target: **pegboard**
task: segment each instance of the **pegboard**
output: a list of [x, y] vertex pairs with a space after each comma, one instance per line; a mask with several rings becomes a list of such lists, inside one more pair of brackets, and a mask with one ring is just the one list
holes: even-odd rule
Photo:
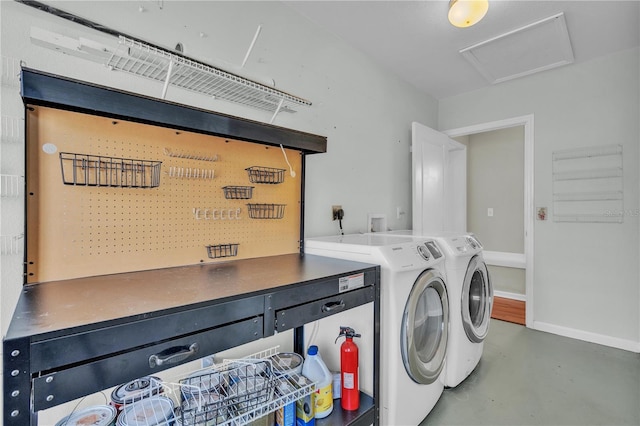
[[[282, 148], [43, 107], [29, 107], [27, 113], [27, 283], [31, 283], [167, 267], [294, 253], [300, 251], [301, 185], [301, 151], [284, 149], [295, 174], [292, 178]], [[131, 187], [131, 180], [106, 180], [121, 159], [134, 162], [132, 167], [116, 170], [121, 174], [159, 163], [159, 181], [156, 187]], [[281, 183], [251, 183], [247, 169], [254, 166], [284, 170]], [[284, 206], [281, 218], [254, 219], [249, 216], [248, 204]], [[210, 259], [207, 246], [237, 244], [235, 255], [224, 249], [225, 257]], [[226, 198], [224, 188], [231, 186], [252, 188], [238, 198]], [[68, 159], [75, 154], [76, 163]], [[94, 173], [85, 175], [87, 168]]]

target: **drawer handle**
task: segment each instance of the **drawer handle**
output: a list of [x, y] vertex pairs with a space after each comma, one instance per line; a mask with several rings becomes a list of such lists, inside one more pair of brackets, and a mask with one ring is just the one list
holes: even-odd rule
[[165, 364], [170, 364], [180, 362], [197, 353], [199, 349], [198, 343], [194, 343], [189, 346], [180, 346], [167, 349], [157, 354], [154, 354], [149, 357], [149, 364], [150, 368], [154, 368], [157, 366], [161, 366]]
[[341, 301], [331, 302], [327, 303], [322, 306], [321, 310], [326, 313], [336, 311], [345, 308], [345, 304], [343, 300], [339, 300]]

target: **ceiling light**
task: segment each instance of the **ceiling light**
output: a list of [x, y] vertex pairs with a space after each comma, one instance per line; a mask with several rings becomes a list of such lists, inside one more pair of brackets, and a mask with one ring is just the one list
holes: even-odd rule
[[481, 20], [487, 12], [489, 7], [488, 0], [450, 0], [448, 18], [452, 25], [463, 28], [472, 26]]

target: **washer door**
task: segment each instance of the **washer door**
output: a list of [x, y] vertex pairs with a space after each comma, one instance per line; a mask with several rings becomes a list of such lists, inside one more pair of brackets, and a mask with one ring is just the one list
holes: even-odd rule
[[477, 343], [482, 342], [488, 333], [493, 297], [493, 290], [488, 271], [485, 263], [480, 256], [473, 256], [470, 261], [466, 272], [462, 290], [462, 319], [465, 332], [470, 341]]
[[406, 370], [411, 379], [420, 384], [429, 384], [434, 382], [438, 377], [444, 366], [447, 345], [449, 312], [447, 292], [442, 275], [433, 270], [426, 270], [418, 278], [414, 284], [405, 306], [401, 327], [401, 349], [403, 362]]

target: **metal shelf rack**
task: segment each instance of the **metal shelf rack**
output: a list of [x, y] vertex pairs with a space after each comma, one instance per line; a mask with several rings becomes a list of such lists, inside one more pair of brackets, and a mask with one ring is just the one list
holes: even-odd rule
[[[373, 398], [361, 392], [361, 407], [358, 411], [344, 412], [336, 406], [330, 417], [318, 423], [323, 426], [334, 425], [368, 426], [378, 424], [379, 408], [376, 403], [379, 392], [379, 273], [379, 266], [309, 255], [292, 254], [217, 263], [41, 283], [23, 291], [3, 344], [4, 426], [37, 425], [39, 411], [145, 376], [150, 376], [178, 365], [288, 330], [294, 330], [293, 351], [304, 354], [304, 325], [338, 313], [328, 308], [340, 302], [344, 311], [373, 302]], [[164, 297], [152, 299], [125, 318], [118, 318], [125, 307], [130, 307], [132, 288], [142, 292], [161, 291]], [[366, 286], [347, 292], [340, 292], [341, 280], [361, 274]], [[52, 295], [82, 310], [70, 316], [65, 306], [49, 303]], [[90, 300], [111, 298], [105, 309], [96, 309]], [[234, 424], [245, 424], [258, 416], [242, 413], [248, 415]], [[265, 267], [277, 272], [277, 277], [265, 278]], [[67, 348], [85, 344], [86, 351], [71, 351]], [[277, 400], [267, 403], [266, 410], [276, 409]], [[47, 309], [48, 316], [37, 315], [41, 309]], [[94, 381], [83, 380], [87, 377], [99, 377]], [[160, 358], [167, 362], [150, 362]]]
[[114, 51], [108, 60], [106, 65], [111, 69], [125, 72], [164, 83], [163, 98], [169, 85], [224, 100], [242, 104], [255, 108], [271, 112], [295, 112], [298, 106], [310, 106], [311, 102], [262, 84], [185, 57], [121, 35], [119, 41], [120, 48]]
[[623, 153], [621, 145], [601, 145], [603, 146], [584, 147], [554, 152], [552, 156], [553, 174], [553, 203], [554, 211], [553, 218], [555, 222], [612, 223], [622, 223], [624, 211], [623, 172]]

